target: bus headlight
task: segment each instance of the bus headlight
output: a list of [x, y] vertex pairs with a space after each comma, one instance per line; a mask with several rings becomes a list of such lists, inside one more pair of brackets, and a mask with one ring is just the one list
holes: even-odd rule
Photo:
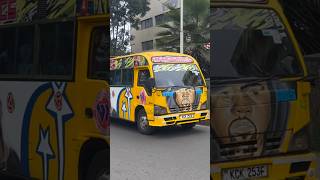
[[167, 109], [164, 107], [156, 105], [154, 105], [154, 115], [157, 116], [167, 114]]
[[303, 128], [302, 129], [295, 133], [290, 141], [290, 142], [288, 150], [292, 152], [293, 151], [304, 151], [309, 149], [309, 139], [307, 130], [308, 130], [307, 126]]
[[205, 102], [201, 104], [200, 109], [201, 110], [206, 110], [207, 108], [207, 101], [205, 101]]

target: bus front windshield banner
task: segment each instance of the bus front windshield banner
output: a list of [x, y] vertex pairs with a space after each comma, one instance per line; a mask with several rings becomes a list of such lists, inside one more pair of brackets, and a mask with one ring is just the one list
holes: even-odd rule
[[233, 78], [250, 77], [262, 77], [275, 75], [282, 76], [296, 76], [302, 73], [301, 66], [296, 57], [294, 49], [282, 22], [273, 10], [265, 9], [241, 8], [211, 8], [211, 25], [212, 23], [211, 34], [212, 43], [211, 52], [214, 66], [211, 66], [211, 76], [216, 77], [229, 77]]
[[204, 84], [200, 72], [198, 68], [195, 64], [156, 64], [153, 66], [153, 70], [155, 75], [155, 81], [156, 87], [161, 88], [172, 87], [177, 86], [182, 87], [203, 86]]

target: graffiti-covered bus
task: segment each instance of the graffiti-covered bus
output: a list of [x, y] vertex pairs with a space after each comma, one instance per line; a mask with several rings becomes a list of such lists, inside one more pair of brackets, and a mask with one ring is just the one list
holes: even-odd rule
[[104, 0], [97, 1], [75, 0], [37, 0], [33, 1], [23, 0], [1, 0], [0, 5], [0, 156], [0, 180], [4, 176], [15, 176], [47, 180], [76, 180], [109, 179], [109, 99], [108, 70], [106, 66], [109, 54], [108, 1]]
[[210, 92], [211, 108], [211, 178], [215, 180], [256, 179], [317, 179], [315, 170], [316, 164], [314, 155], [310, 150], [310, 138], [308, 131], [310, 123], [310, 109], [309, 104], [310, 84], [303, 57], [293, 33], [278, 1], [274, 0], [212, 0], [210, 20], [211, 24], [211, 62], [210, 79], [211, 87]]
[[207, 87], [202, 73], [196, 60], [190, 56], [183, 54], [168, 52], [144, 52], [125, 56], [112, 58], [110, 62], [110, 88], [111, 110], [111, 116], [117, 119], [123, 119], [136, 123], [138, 131], [144, 134], [152, 134], [156, 127], [172, 126], [179, 125], [185, 128], [192, 128], [199, 122], [208, 120], [209, 114], [207, 106]]

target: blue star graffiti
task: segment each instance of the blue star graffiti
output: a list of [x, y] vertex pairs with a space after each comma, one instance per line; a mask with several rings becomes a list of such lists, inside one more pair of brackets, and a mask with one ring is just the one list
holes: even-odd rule
[[64, 178], [65, 153], [65, 141], [64, 137], [65, 131], [65, 123], [72, 118], [74, 114], [71, 106], [68, 100], [65, 92], [67, 84], [65, 82], [61, 83], [51, 83], [52, 91], [52, 93], [46, 106], [46, 109], [49, 113], [55, 120], [55, 124], [57, 137], [58, 151], [58, 178], [59, 180], [63, 180]]
[[127, 100], [128, 105], [127, 109], [128, 115], [128, 119], [130, 118], [130, 114], [131, 104], [130, 106], [131, 102], [130, 102], [133, 97], [132, 92], [131, 94], [131, 89], [127, 87], [126, 90], [125, 96]]
[[39, 132], [39, 142], [37, 148], [37, 153], [42, 157], [43, 171], [43, 178], [44, 180], [48, 180], [49, 164], [49, 160], [53, 159], [55, 157], [52, 146], [51, 147], [50, 140], [50, 131], [49, 127], [45, 129], [43, 129], [40, 125]]

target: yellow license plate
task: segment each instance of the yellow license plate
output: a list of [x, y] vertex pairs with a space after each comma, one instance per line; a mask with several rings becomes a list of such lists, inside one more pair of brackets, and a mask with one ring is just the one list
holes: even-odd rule
[[255, 165], [257, 166], [245, 167], [241, 167], [237, 168], [227, 169], [222, 170], [222, 172], [223, 180], [237, 180], [249, 178], [249, 179], [254, 178], [267, 177], [268, 175], [268, 166], [266, 165]]

